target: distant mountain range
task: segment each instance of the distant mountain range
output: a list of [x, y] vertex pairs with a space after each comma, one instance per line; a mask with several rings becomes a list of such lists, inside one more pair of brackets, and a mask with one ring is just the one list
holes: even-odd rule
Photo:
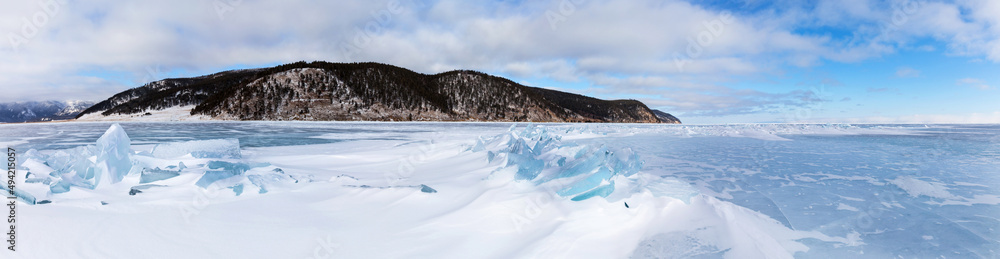
[[147, 112], [191, 105], [190, 115], [204, 115], [220, 119], [243, 120], [320, 120], [415, 121], [501, 121], [663, 123], [681, 123], [678, 119], [669, 114], [652, 110], [637, 100], [603, 100], [565, 92], [525, 86], [506, 79], [474, 71], [460, 70], [431, 75], [422, 74], [399, 67], [376, 63], [356, 63], [299, 62], [268, 68], [227, 71], [199, 77], [160, 80], [119, 93], [84, 110], [78, 117], [88, 114], [141, 116]]
[[34, 101], [29, 102], [22, 102], [0, 103], [0, 122], [34, 122], [72, 119], [87, 108], [95, 104], [95, 102], [89, 101], [44, 101], [40, 102]]

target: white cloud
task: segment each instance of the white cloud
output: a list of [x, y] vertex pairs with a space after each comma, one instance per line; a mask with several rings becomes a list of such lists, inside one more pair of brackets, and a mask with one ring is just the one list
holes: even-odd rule
[[617, 77], [597, 76], [589, 79], [594, 83], [605, 87], [590, 90], [594, 93], [602, 95], [613, 95], [625, 93], [636, 94], [645, 96], [639, 99], [652, 108], [667, 107], [677, 115], [705, 117], [713, 117], [760, 113], [780, 113], [805, 107], [811, 107], [822, 103], [831, 101], [821, 89], [797, 90], [781, 93], [773, 93], [744, 89], [736, 89], [723, 86], [711, 81], [693, 82], [682, 77], [658, 77], [641, 76], [621, 78]]
[[[346, 1], [214, 1], [192, 0], [168, 1], [85, 1], [42, 0], [6, 2], [0, 12], [0, 86], [6, 90], [0, 101], [36, 100], [59, 96], [100, 100], [114, 93], [143, 83], [147, 68], [158, 67], [165, 73], [185, 71], [195, 75], [237, 65], [258, 65], [307, 60], [386, 62], [429, 74], [454, 69], [470, 69], [508, 74], [526, 80], [539, 78], [592, 85], [591, 92], [607, 96], [630, 95], [648, 96], [650, 104], [693, 114], [733, 114], [767, 112], [787, 106], [805, 105], [803, 92], [790, 90], [758, 91], [738, 90], [724, 85], [742, 77], [782, 75], [787, 67], [813, 67], [828, 62], [858, 62], [909, 49], [927, 48], [925, 38], [937, 40], [950, 53], [1000, 62], [1000, 4], [993, 0], [969, 0], [952, 3], [927, 2], [905, 14], [904, 21], [893, 21], [895, 12], [908, 1], [782, 1], [778, 3], [745, 2], [760, 11], [741, 11], [730, 17], [715, 7], [705, 7], [703, 1], [655, 0], [620, 1], [608, 0], [580, 1], [555, 24], [545, 14], [560, 11], [561, 1], [504, 1], [406, 0]], [[48, 20], [14, 50], [9, 36], [22, 36], [23, 18], [32, 19], [38, 13]], [[106, 71], [123, 75], [122, 80], [95, 77], [87, 71]], [[809, 31], [827, 27], [850, 32], [848, 36]], [[913, 68], [900, 68], [895, 75], [902, 77], [920, 76]], [[58, 11], [50, 12], [38, 4], [58, 3]], [[216, 3], [233, 3], [219, 13]]]
[[993, 88], [992, 86], [986, 84], [983, 80], [974, 78], [961, 78], [963, 79], [958, 79], [956, 82], [957, 85], [968, 85], [981, 90], [989, 90]]
[[912, 78], [919, 77], [920, 75], [920, 71], [909, 67], [901, 67], [896, 70], [895, 76], [901, 78]]

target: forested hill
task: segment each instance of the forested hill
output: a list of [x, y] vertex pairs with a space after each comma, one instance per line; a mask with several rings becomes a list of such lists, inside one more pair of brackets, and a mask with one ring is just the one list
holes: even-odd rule
[[161, 80], [122, 92], [89, 108], [80, 114], [99, 113], [104, 115], [121, 114], [136, 114], [179, 106], [194, 106], [191, 115], [208, 115], [214, 118], [240, 120], [325, 120], [420, 121], [514, 121], [561, 122], [680, 123], [672, 116], [658, 116], [644, 104], [635, 100], [604, 100], [552, 90], [525, 86], [504, 78], [473, 71], [461, 70], [429, 75], [390, 65], [375, 63], [354, 63], [299, 62], [268, 68], [227, 71], [199, 77]]

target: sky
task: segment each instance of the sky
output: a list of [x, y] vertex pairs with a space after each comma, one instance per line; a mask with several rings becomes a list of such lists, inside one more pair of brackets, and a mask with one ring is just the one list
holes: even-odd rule
[[281, 1], [228, 0], [114, 1], [25, 0], [3, 2], [0, 19], [0, 102], [59, 100], [103, 100], [116, 93], [159, 79], [198, 76], [224, 70], [272, 66], [296, 61], [381, 62], [428, 74], [466, 68], [505, 77], [526, 85], [572, 92], [604, 99], [636, 99], [692, 124], [750, 123], [1000, 123], [1000, 0], [921, 1], [833, 0], [800, 1], [628, 0], [461, 1], [457, 0]]

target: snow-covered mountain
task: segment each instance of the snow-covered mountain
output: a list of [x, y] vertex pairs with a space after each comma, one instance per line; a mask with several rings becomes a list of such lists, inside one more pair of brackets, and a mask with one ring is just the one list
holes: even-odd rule
[[0, 122], [30, 122], [60, 120], [71, 119], [84, 110], [95, 104], [95, 102], [89, 101], [31, 101], [29, 102], [22, 102], [0, 103]]
[[511, 121], [574, 122], [680, 123], [676, 118], [658, 116], [644, 104], [635, 100], [603, 100], [570, 93], [525, 86], [507, 79], [473, 71], [461, 70], [431, 75], [421, 74], [399, 67], [376, 63], [356, 63], [299, 62], [269, 68], [227, 71], [195, 78], [165, 79], [125, 91], [97, 104], [80, 114], [125, 115], [141, 116], [149, 112], [184, 106], [192, 106], [191, 115], [203, 115], [220, 119], [243, 120], [323, 120], [420, 121]]

